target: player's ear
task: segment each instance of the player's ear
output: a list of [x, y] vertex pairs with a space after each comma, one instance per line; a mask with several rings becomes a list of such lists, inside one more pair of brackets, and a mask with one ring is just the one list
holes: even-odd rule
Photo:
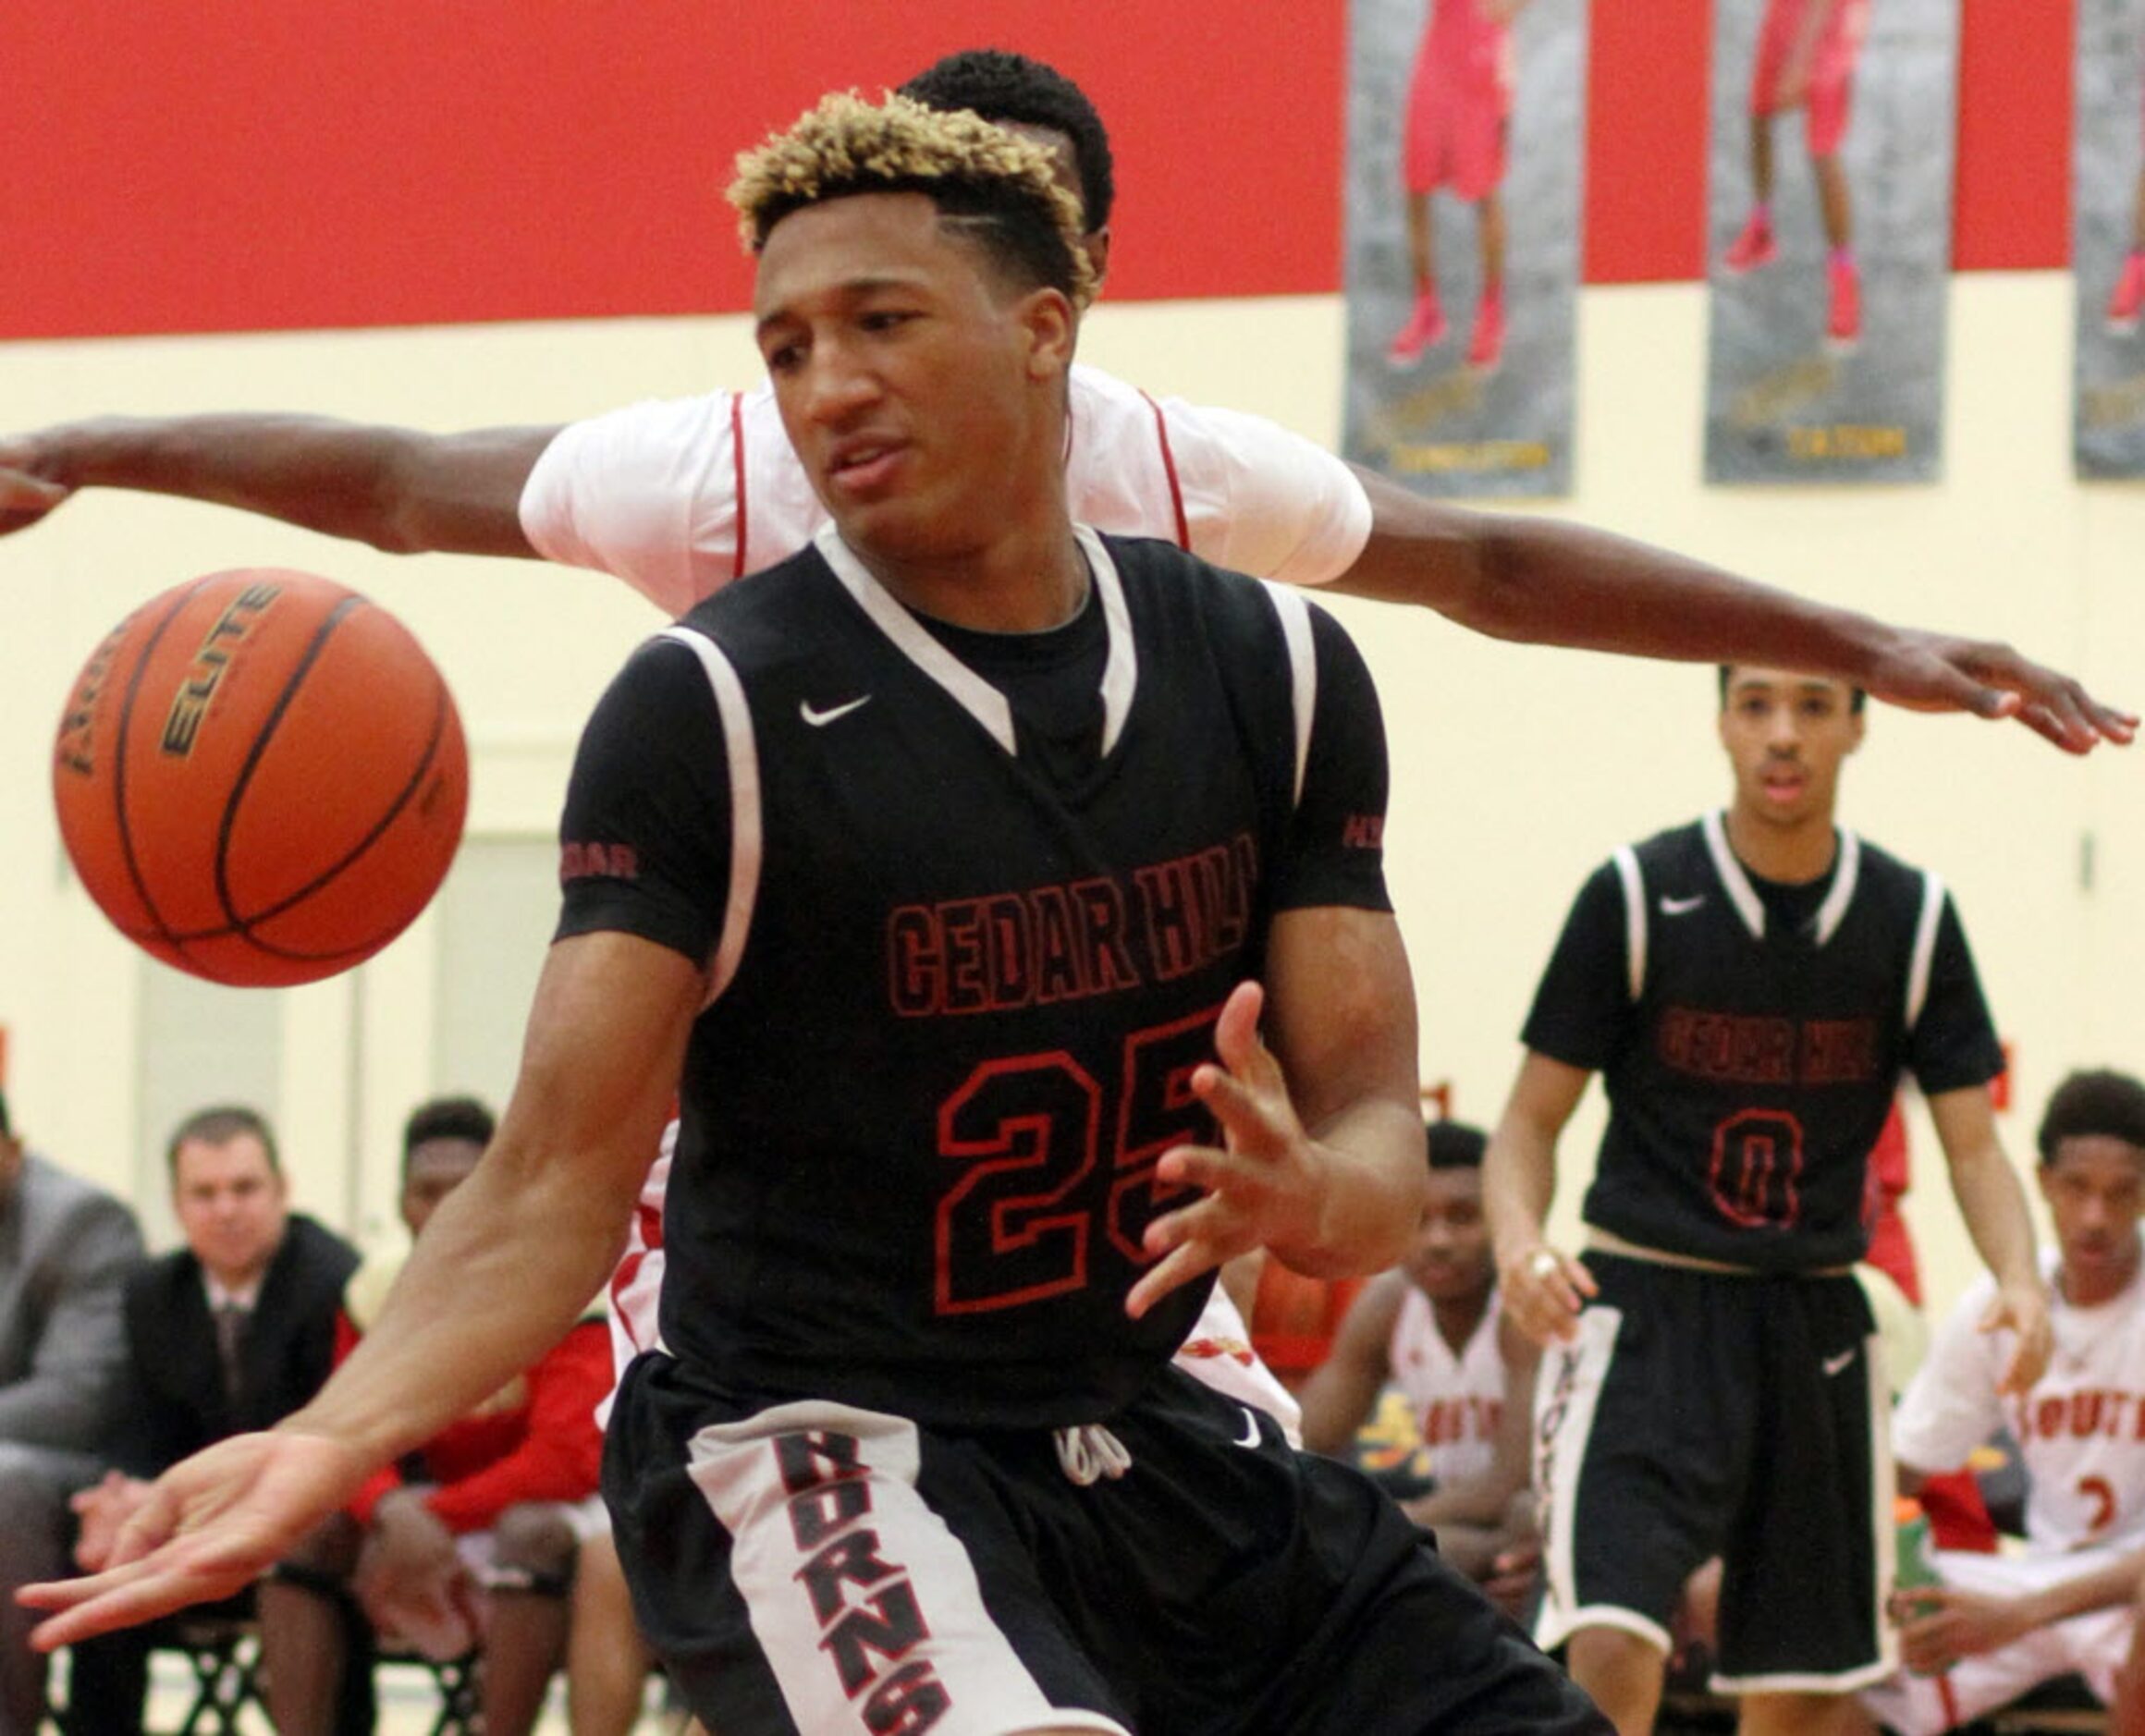
[[1867, 715], [1865, 709], [1856, 709], [1850, 713], [1850, 737], [1846, 752], [1851, 753], [1858, 751], [1865, 738], [1867, 722]]
[[1047, 286], [1030, 291], [1023, 300], [1016, 314], [1026, 335], [1028, 370], [1031, 379], [1056, 379], [1067, 373], [1072, 363], [1077, 336], [1077, 314], [1071, 301], [1061, 290]]

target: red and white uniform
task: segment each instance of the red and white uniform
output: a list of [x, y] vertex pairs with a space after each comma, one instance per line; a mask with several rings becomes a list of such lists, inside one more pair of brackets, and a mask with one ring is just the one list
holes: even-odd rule
[[[679, 1128], [674, 1120], [665, 1131], [660, 1155], [644, 1183], [625, 1252], [611, 1279], [608, 1312], [614, 1379], [594, 1412], [598, 1426], [607, 1426], [618, 1379], [637, 1354], [660, 1346], [659, 1306], [665, 1259], [662, 1241], [664, 1201]], [[1252, 1349], [1248, 1328], [1224, 1289], [1217, 1282], [1203, 1311], [1174, 1359], [1179, 1366], [1214, 1389], [1273, 1416], [1292, 1446], [1301, 1447], [1301, 1408]]]
[[1389, 1363], [1393, 1380], [1407, 1399], [1426, 1449], [1432, 1473], [1440, 1485], [1482, 1475], [1490, 1470], [1505, 1387], [1505, 1368], [1499, 1343], [1499, 1306], [1495, 1290], [1473, 1333], [1457, 1353], [1439, 1328], [1431, 1302], [1411, 1284], [1404, 1290], [1389, 1341]]
[[[2053, 1296], [2054, 1351], [2043, 1378], [2024, 1398], [2000, 1399], [1997, 1388], [2016, 1340], [2009, 1329], [1986, 1334], [1978, 1328], [1994, 1296], [1994, 1279], [1985, 1275], [1961, 1297], [1900, 1403], [1893, 1423], [1894, 1449], [1901, 1464], [1930, 1472], [1955, 1468], [2000, 1425], [2006, 1424], [2018, 1442], [2029, 1482], [2025, 1553], [2016, 1557], [1940, 1550], [1931, 1558], [1945, 1583], [2009, 1596], [2078, 1575], [2114, 1556], [2145, 1548], [2145, 1286], [2135, 1280], [2110, 1302], [2082, 1309]], [[1864, 1697], [1874, 1713], [1906, 1736], [1938, 1731], [2007, 1702], [2042, 1680], [2078, 1670], [2104, 1700], [2129, 1643], [2133, 1620], [2127, 1606], [2073, 1618], [1994, 1652], [1969, 1657], [1936, 1677], [1898, 1676]], [[2057, 1256], [2044, 1260], [2053, 1278]]]
[[1481, 0], [1430, 0], [1431, 7], [1414, 67], [1403, 122], [1403, 177], [1408, 192], [1422, 195], [1445, 188], [1465, 202], [1478, 201], [1502, 182], [1506, 164], [1505, 144], [1514, 87], [1514, 57], [1510, 26], [1491, 20]]
[[[533, 545], [549, 560], [613, 573], [675, 617], [731, 581], [795, 555], [827, 520], [783, 431], [769, 386], [741, 394], [723, 389], [688, 399], [647, 401], [565, 427], [539, 458], [523, 490], [519, 517]], [[1229, 569], [1299, 584], [1321, 584], [1348, 568], [1368, 539], [1371, 511], [1361, 483], [1339, 458], [1261, 417], [1158, 399], [1090, 367], [1072, 368], [1066, 481], [1072, 518], [1110, 533], [1161, 538]]]

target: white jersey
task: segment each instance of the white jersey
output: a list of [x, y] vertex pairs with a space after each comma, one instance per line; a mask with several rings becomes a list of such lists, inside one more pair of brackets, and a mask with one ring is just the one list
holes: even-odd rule
[[[660, 1349], [659, 1307], [664, 1267], [663, 1224], [665, 1196], [679, 1130], [675, 1119], [666, 1129], [657, 1160], [644, 1183], [625, 1252], [610, 1281], [608, 1318], [614, 1359], [614, 1384], [595, 1412], [598, 1426], [607, 1426], [618, 1380], [632, 1360], [645, 1350]], [[1204, 1310], [1173, 1359], [1182, 1369], [1225, 1395], [1273, 1416], [1292, 1446], [1301, 1447], [1301, 1411], [1297, 1401], [1256, 1355], [1239, 1311], [1220, 1283], [1215, 1285]]]
[[1440, 1484], [1477, 1477], [1490, 1471], [1505, 1388], [1505, 1368], [1499, 1342], [1499, 1308], [1495, 1290], [1473, 1333], [1457, 1354], [1439, 1328], [1432, 1303], [1413, 1283], [1404, 1287], [1389, 1341], [1389, 1363], [1392, 1379], [1406, 1397], [1427, 1450], [1431, 1473]]
[[[769, 385], [639, 404], [564, 427], [534, 464], [519, 503], [522, 532], [546, 559], [607, 572], [623, 580], [675, 617], [736, 578], [776, 564], [804, 547], [827, 518], [784, 433]], [[1369, 536], [1371, 507], [1359, 480], [1333, 455], [1259, 417], [1156, 399], [1100, 371], [1076, 364], [1071, 373], [1067, 472], [1070, 515], [1106, 532], [1164, 539], [1229, 569], [1300, 584], [1325, 583], [1351, 566]]]
[[[1895, 1455], [1902, 1463], [1928, 1473], [1955, 1469], [2002, 1424], [2007, 1424], [2019, 1444], [2029, 1484], [2025, 1523], [2029, 1550], [2041, 1555], [2145, 1539], [2145, 1285], [2136, 1280], [2108, 1302], [2089, 1308], [2072, 1307], [2056, 1293], [2051, 1304], [2055, 1346], [2044, 1376], [2024, 1398], [2000, 1400], [1996, 1389], [2016, 1338], [2009, 1329], [1986, 1334], [1978, 1328], [1994, 1296], [1994, 1279], [1984, 1274], [1967, 1292], [1938, 1332], [1929, 1355], [1901, 1400], [1891, 1426]], [[2050, 1253], [2043, 1263], [2053, 1280], [2057, 1256]]]

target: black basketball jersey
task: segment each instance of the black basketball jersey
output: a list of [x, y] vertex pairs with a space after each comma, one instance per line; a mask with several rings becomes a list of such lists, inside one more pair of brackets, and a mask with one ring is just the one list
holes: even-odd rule
[[1016, 705], [889, 595], [830, 532], [788, 563], [727, 588], [633, 658], [591, 722], [566, 806], [564, 934], [624, 929], [713, 962], [713, 995], [692, 1036], [665, 1220], [664, 1346], [732, 1391], [835, 1399], [940, 1424], [1067, 1424], [1106, 1415], [1174, 1351], [1205, 1299], [1196, 1284], [1134, 1324], [1122, 1313], [1149, 1219], [1172, 1204], [1152, 1174], [1164, 1149], [1214, 1133], [1186, 1085], [1231, 987], [1257, 973], [1275, 911], [1321, 904], [1382, 909], [1383, 740], [1367, 672], [1339, 628], [1295, 595], [1219, 572], [1163, 544], [1088, 536], [1094, 746], [1082, 759], [1066, 732], [1039, 752]]
[[1842, 831], [1832, 877], [1786, 921], [1794, 899], [1754, 881], [1730, 850], [1722, 814], [1619, 850], [1581, 889], [1522, 1033], [1530, 1049], [1603, 1074], [1611, 1113], [1583, 1213], [1588, 1222], [1649, 1247], [1764, 1269], [1795, 1270], [1846, 1265], [1866, 1250], [1865, 1168], [1904, 1070], [1930, 1094], [1986, 1082], [2004, 1062], [1959, 923], [1941, 881]]

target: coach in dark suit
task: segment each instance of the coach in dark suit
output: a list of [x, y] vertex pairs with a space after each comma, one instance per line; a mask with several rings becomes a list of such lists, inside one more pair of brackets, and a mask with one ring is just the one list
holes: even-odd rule
[[[167, 1153], [175, 1211], [187, 1245], [141, 1265], [128, 1282], [123, 1307], [130, 1373], [113, 1470], [99, 1486], [76, 1498], [82, 1527], [76, 1559], [88, 1570], [102, 1565], [117, 1530], [146, 1493], [147, 1480], [190, 1453], [233, 1434], [269, 1427], [313, 1398], [332, 1369], [337, 1309], [359, 1254], [349, 1244], [309, 1217], [291, 1213], [272, 1131], [256, 1111], [219, 1106], [190, 1115], [174, 1133]], [[78, 1736], [117, 1736], [139, 1730], [151, 1630], [111, 1636], [76, 1648], [67, 1726]], [[355, 1670], [353, 1697], [337, 1724], [343, 1731], [371, 1728], [369, 1672]], [[269, 1657], [267, 1669], [305, 1667]]]

